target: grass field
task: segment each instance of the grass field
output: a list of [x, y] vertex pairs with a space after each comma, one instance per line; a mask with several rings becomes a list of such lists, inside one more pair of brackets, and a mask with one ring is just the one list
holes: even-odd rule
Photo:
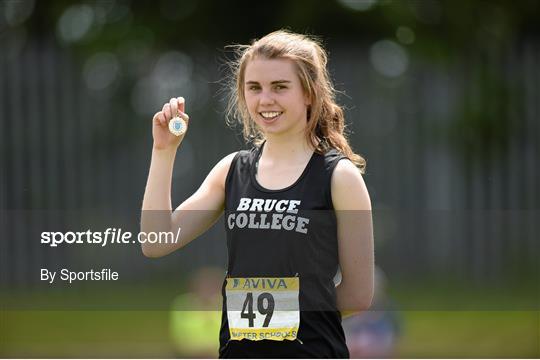
[[442, 312], [420, 311], [407, 311], [402, 313], [404, 327], [402, 336], [398, 343], [397, 352], [397, 357], [438, 358], [442, 357], [461, 358], [540, 358], [540, 311], [486, 311], [476, 312], [450, 311]]
[[[474, 311], [464, 311], [465, 307], [452, 307], [459, 299], [451, 299], [458, 294], [462, 302], [464, 291], [447, 288], [443, 291], [437, 291], [436, 287], [414, 289], [410, 287], [395, 290], [392, 295], [400, 305], [401, 330], [396, 349], [395, 358], [447, 358], [540, 358], [540, 314], [534, 292], [527, 292], [527, 296], [517, 292], [511, 292], [502, 297], [484, 292], [470, 292], [466, 298], [475, 301]], [[66, 310], [58, 311], [30, 310], [6, 311], [4, 307], [0, 312], [0, 357], [173, 357], [177, 356], [171, 343], [169, 331], [169, 310], [154, 311], [97, 310], [87, 311]], [[142, 299], [153, 291], [137, 292], [116, 290], [106, 295], [112, 305], [137, 296]], [[101, 294], [89, 293], [84, 297], [90, 304], [100, 298]], [[11, 293], [9, 303], [23, 300], [24, 294]], [[60, 294], [56, 294], [52, 301], [58, 301]], [[440, 297], [444, 297], [446, 303], [441, 302]]]
[[[0, 329], [1, 345], [0, 356], [5, 357], [170, 357], [175, 356], [169, 340], [167, 311], [9, 311], [1, 313]], [[530, 311], [465, 312], [457, 311], [438, 312], [418, 311], [407, 311], [401, 313], [403, 324], [402, 332], [397, 347], [396, 357], [423, 357], [516, 358], [540, 358], [540, 311]]]

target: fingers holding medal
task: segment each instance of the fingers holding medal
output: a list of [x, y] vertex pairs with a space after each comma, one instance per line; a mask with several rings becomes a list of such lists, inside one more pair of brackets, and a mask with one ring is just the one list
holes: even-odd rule
[[185, 111], [185, 100], [181, 97], [170, 98], [170, 101], [164, 104], [161, 110], [156, 113], [153, 118], [152, 132], [154, 143], [153, 145], [155, 149], [160, 149], [177, 148], [180, 143], [181, 143], [189, 125], [189, 118]]
[[189, 120], [189, 116], [185, 112], [185, 101], [183, 97], [173, 98], [169, 101], [169, 104], [171, 115], [169, 118], [169, 131], [175, 136], [181, 136], [185, 134], [187, 130], [187, 124]]
[[189, 121], [189, 116], [185, 112], [185, 102], [184, 98], [180, 97], [178, 98], [171, 98], [168, 104], [165, 105], [163, 110], [165, 114], [167, 119], [169, 119], [168, 126], [170, 133], [178, 137], [184, 135], [187, 130], [187, 125]]

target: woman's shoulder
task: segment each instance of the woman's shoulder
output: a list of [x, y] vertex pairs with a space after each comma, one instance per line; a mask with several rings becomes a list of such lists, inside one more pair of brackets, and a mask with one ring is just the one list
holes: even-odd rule
[[223, 169], [228, 169], [233, 161], [238, 155], [238, 153], [241, 151], [237, 151], [229, 154], [224, 157], [217, 163], [216, 167]]
[[209, 173], [207, 178], [211, 183], [215, 184], [219, 184], [224, 187], [226, 177], [230, 171], [231, 165], [238, 154], [238, 152], [234, 152], [227, 155], [220, 160], [212, 169]]
[[[334, 148], [330, 148], [326, 150], [321, 154], [323, 160], [325, 169], [330, 172], [332, 173], [338, 165], [339, 163], [346, 162], [340, 160], [348, 160], [347, 156], [346, 156], [341, 152], [338, 150]], [[351, 163], [352, 165], [352, 162], [348, 161], [345, 161]]]
[[254, 146], [248, 149], [243, 149], [229, 155], [229, 156], [234, 154], [231, 159], [232, 164], [233, 163], [238, 163], [242, 165], [248, 165], [252, 163], [257, 156], [258, 152], [258, 147]]
[[360, 170], [355, 164], [346, 157], [343, 157], [338, 159], [334, 167], [331, 179], [331, 186], [332, 200], [334, 208], [340, 210], [345, 210], [362, 209], [366, 210], [371, 208], [368, 191]]
[[252, 164], [257, 153], [257, 149], [258, 148], [254, 147], [250, 149], [243, 149], [229, 154], [220, 160], [216, 166], [216, 168], [219, 168], [220, 178], [222, 178], [224, 184], [235, 174], [248, 174], [251, 164]]
[[229, 169], [232, 163], [233, 163], [239, 160], [246, 160], [253, 156], [258, 148], [254, 147], [250, 149], [244, 149], [233, 152], [227, 155], [220, 160], [216, 166], [217, 166]]

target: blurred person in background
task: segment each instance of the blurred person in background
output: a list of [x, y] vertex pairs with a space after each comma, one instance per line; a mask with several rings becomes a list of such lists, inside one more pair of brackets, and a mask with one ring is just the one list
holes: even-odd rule
[[375, 288], [373, 302], [370, 310], [344, 320], [343, 325], [351, 358], [396, 358], [395, 350], [398, 338], [400, 334], [400, 319], [391, 299], [387, 295], [387, 281], [386, 276], [380, 268], [376, 266], [375, 273]]
[[173, 301], [170, 317], [170, 336], [177, 356], [187, 358], [217, 358], [218, 354], [219, 342], [217, 337], [213, 335], [219, 332], [221, 320], [220, 302], [221, 298], [220, 289], [223, 278], [223, 270], [209, 267], [199, 269], [189, 280], [188, 293], [180, 295]]
[[[227, 274], [222, 286], [223, 304], [219, 354], [220, 358], [305, 357], [349, 358], [341, 318], [367, 309], [372, 301], [374, 264], [371, 202], [362, 176], [366, 161], [351, 149], [344, 134], [345, 120], [343, 110], [335, 101], [335, 92], [327, 70], [327, 53], [315, 38], [286, 31], [276, 31], [248, 45], [235, 47], [238, 57], [232, 64], [234, 76], [229, 112], [242, 124], [245, 139], [254, 145], [251, 150], [243, 150], [224, 157], [211, 171], [198, 190], [172, 212], [171, 183], [175, 155], [191, 122], [186, 113], [186, 104], [184, 98], [173, 98], [153, 117], [152, 128], [154, 141], [150, 169], [142, 208], [141, 231], [181, 231], [180, 241], [175, 244], [142, 244], [143, 253], [149, 257], [161, 257], [181, 248], [207, 230], [224, 212], [229, 256]], [[339, 266], [343, 280], [335, 287], [333, 280]]]

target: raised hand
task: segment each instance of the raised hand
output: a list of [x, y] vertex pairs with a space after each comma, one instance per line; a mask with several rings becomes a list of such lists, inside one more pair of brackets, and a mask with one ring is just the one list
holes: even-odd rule
[[154, 143], [154, 148], [159, 150], [170, 149], [176, 149], [182, 141], [187, 132], [179, 136], [172, 134], [169, 130], [169, 123], [172, 118], [176, 116], [180, 117], [185, 121], [187, 126], [189, 127], [189, 118], [185, 111], [185, 101], [183, 97], [179, 97], [177, 98], [171, 98], [169, 102], [164, 104], [163, 109], [155, 114], [152, 121], [152, 131]]

